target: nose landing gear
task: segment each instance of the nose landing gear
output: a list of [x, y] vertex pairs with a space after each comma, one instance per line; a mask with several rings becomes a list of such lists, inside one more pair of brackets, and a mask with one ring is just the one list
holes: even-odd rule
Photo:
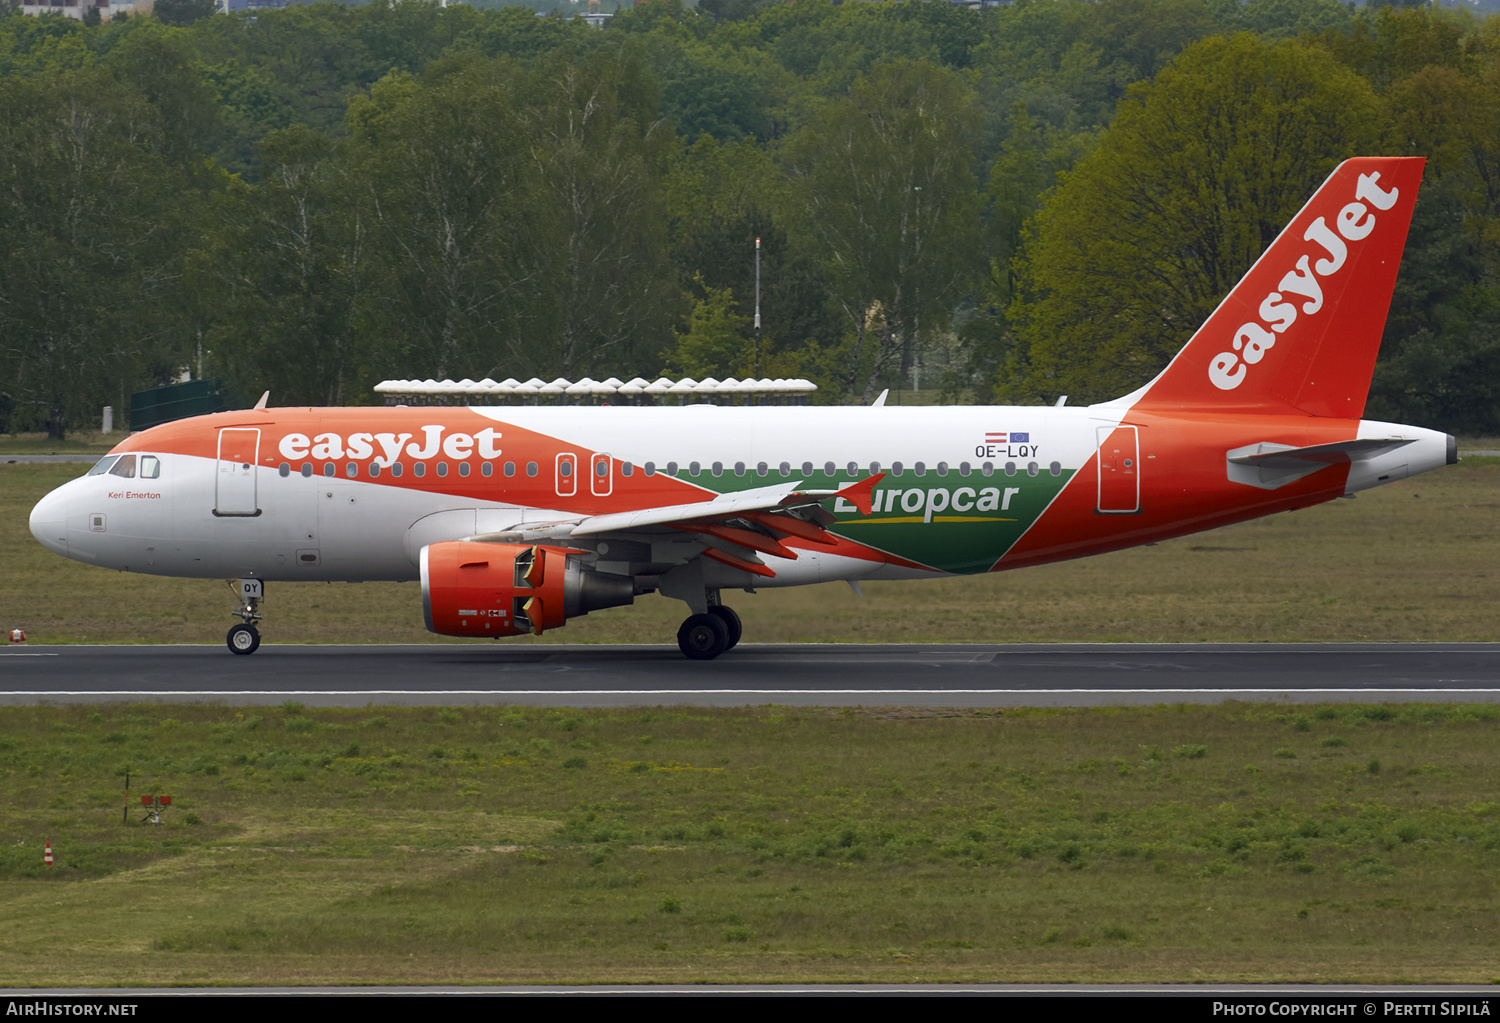
[[251, 654], [258, 648], [260, 641], [258, 630], [252, 624], [239, 624], [232, 627], [227, 634], [227, 645], [230, 651], [236, 654]]
[[240, 579], [237, 585], [234, 581], [228, 582], [231, 590], [241, 602], [240, 608], [232, 613], [242, 618], [242, 623], [231, 627], [225, 640], [229, 650], [236, 655], [247, 655], [255, 652], [261, 641], [255, 624], [265, 617], [259, 612], [259, 607], [264, 598], [264, 583], [259, 579]]

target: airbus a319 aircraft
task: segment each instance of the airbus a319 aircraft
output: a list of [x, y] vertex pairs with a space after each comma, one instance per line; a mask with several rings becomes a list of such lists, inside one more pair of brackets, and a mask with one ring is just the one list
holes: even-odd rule
[[445, 636], [500, 637], [560, 628], [570, 619], [656, 592], [688, 604], [677, 642], [688, 658], [714, 659], [740, 640], [741, 621], [721, 599], [725, 591], [846, 580], [902, 580], [1006, 570], [1125, 548], [1326, 501], [1457, 461], [1455, 438], [1431, 430], [1360, 419], [1424, 165], [1420, 158], [1360, 158], [1341, 164], [1160, 375], [1131, 395], [1088, 407], [531, 407], [259, 408], [177, 421], [130, 436], [86, 474], [47, 495], [30, 515], [33, 535], [53, 552], [101, 567], [162, 575], [236, 579], [243, 599], [227, 644], [238, 655], [255, 651], [266, 582], [420, 580], [427, 628]]

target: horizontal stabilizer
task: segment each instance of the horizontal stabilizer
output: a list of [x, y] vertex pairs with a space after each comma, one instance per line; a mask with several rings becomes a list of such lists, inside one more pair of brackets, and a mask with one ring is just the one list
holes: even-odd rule
[[1228, 477], [1231, 481], [1264, 489], [1276, 489], [1330, 465], [1346, 464], [1374, 457], [1412, 443], [1412, 438], [1390, 437], [1354, 439], [1326, 444], [1298, 447], [1272, 442], [1263, 442], [1231, 450], [1226, 455]]

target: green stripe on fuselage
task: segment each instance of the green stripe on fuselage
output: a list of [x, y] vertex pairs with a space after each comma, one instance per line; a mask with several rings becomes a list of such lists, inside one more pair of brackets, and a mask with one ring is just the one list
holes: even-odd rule
[[[987, 477], [976, 472], [966, 478], [953, 472], [941, 477], [931, 471], [920, 478], [909, 472], [898, 477], [888, 475], [875, 489], [871, 515], [863, 515], [846, 501], [824, 502], [839, 520], [829, 529], [841, 536], [876, 549], [951, 574], [972, 574], [988, 571], [1045, 510], [1076, 470], [1065, 469], [1056, 477], [1044, 470], [1034, 477], [1021, 472], [1009, 477], [999, 472]], [[769, 485], [772, 480], [750, 472], [740, 477], [727, 470], [717, 478], [705, 469], [698, 477], [683, 477], [721, 494]], [[805, 477], [808, 489], [840, 490], [859, 480], [844, 473], [815, 472]]]

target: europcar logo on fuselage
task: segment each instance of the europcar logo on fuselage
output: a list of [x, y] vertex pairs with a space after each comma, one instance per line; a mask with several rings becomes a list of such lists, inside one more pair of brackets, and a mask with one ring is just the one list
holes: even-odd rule
[[863, 514], [843, 498], [834, 502], [833, 510], [840, 520], [830, 529], [862, 544], [944, 572], [964, 574], [988, 571], [1039, 517], [1076, 471], [1062, 469], [1056, 477], [1047, 472], [1009, 477], [912, 482], [889, 476], [873, 490], [870, 515]]

